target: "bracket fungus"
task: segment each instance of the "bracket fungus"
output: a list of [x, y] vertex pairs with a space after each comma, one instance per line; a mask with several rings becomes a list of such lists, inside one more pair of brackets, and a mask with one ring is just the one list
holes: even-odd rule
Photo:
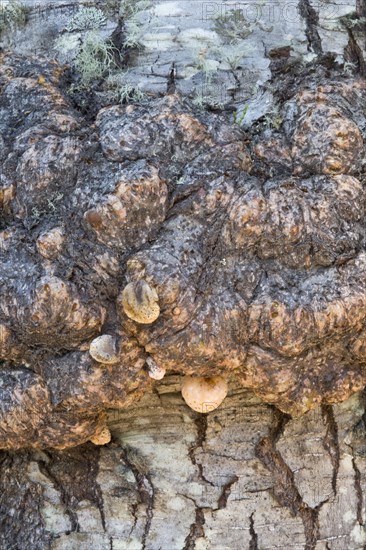
[[156, 364], [152, 357], [147, 357], [146, 362], [148, 367], [148, 371], [149, 377], [155, 380], [159, 380], [163, 379], [166, 373], [166, 369]]
[[207, 377], [209, 378], [200, 377], [185, 376], [182, 382], [181, 387], [182, 396], [189, 407], [199, 413], [207, 413], [212, 411], [219, 407], [227, 395], [228, 389], [226, 380], [222, 376]]
[[99, 446], [108, 444], [111, 440], [111, 435], [110, 431], [106, 425], [102, 430], [90, 438], [90, 441], [94, 444]]
[[160, 316], [160, 308], [158, 302], [158, 295], [156, 289], [152, 287], [144, 280], [140, 280], [137, 282], [129, 283], [122, 292], [122, 303], [124, 311], [129, 318], [140, 324], [151, 324]]
[[118, 362], [119, 358], [117, 350], [116, 341], [115, 337], [106, 334], [98, 337], [93, 340], [90, 345], [89, 352], [94, 360], [100, 363], [109, 364], [113, 364]]

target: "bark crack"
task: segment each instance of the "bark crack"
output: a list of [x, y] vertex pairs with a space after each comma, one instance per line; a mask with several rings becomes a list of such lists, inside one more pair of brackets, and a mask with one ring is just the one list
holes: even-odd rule
[[346, 62], [347, 61], [352, 64], [356, 67], [356, 71], [362, 76], [366, 76], [366, 65], [362, 50], [358, 44], [353, 31], [347, 24], [346, 28], [348, 35], [348, 43], [344, 50]]
[[357, 520], [360, 525], [364, 525], [362, 512], [363, 504], [363, 495], [361, 481], [361, 473], [356, 463], [355, 457], [352, 455], [352, 464], [355, 476], [354, 481], [355, 490], [357, 499]]
[[249, 550], [258, 550], [258, 536], [255, 530], [254, 523], [254, 511], [250, 516], [250, 527], [249, 531], [251, 536], [251, 538], [249, 546]]
[[336, 421], [334, 415], [333, 409], [331, 405], [322, 405], [321, 408], [322, 416], [327, 428], [326, 430], [326, 434], [323, 440], [323, 445], [325, 449], [328, 453], [330, 457], [333, 469], [332, 482], [332, 488], [334, 495], [337, 495], [337, 480], [339, 468], [340, 458], [340, 453], [338, 435], [338, 429]]
[[361, 473], [356, 463], [356, 460], [354, 454], [354, 450], [352, 446], [348, 444], [347, 446], [350, 448], [352, 455], [352, 466], [354, 473], [354, 484], [356, 496], [357, 500], [356, 507], [357, 522], [362, 526], [364, 525], [363, 514], [363, 495], [361, 477]]
[[239, 480], [238, 476], [234, 475], [231, 480], [226, 483], [223, 487], [222, 493], [219, 498], [218, 501], [218, 509], [222, 509], [226, 507], [228, 498], [230, 496], [231, 492], [231, 487]]
[[137, 524], [138, 518], [137, 510], [138, 506], [135, 502], [131, 506], [131, 514], [134, 520], [134, 522], [132, 526], [130, 531], [129, 536], [131, 536]]
[[70, 505], [70, 499], [65, 489], [58, 479], [56, 475], [53, 474], [52, 469], [48, 465], [46, 461], [41, 460], [38, 462], [40, 470], [51, 482], [56, 490], [59, 492], [61, 501], [65, 508], [65, 512], [69, 519], [71, 528], [69, 532], [79, 532], [79, 525], [77, 513], [73, 509]]
[[304, 19], [306, 27], [305, 33], [308, 41], [308, 51], [312, 50], [315, 54], [319, 55], [323, 52], [321, 40], [317, 27], [319, 21], [319, 17], [315, 9], [310, 4], [309, 0], [300, 0], [298, 5], [300, 16]]
[[168, 76], [167, 89], [167, 94], [174, 94], [176, 90], [176, 86], [177, 70], [175, 64], [175, 62], [173, 62]]
[[271, 472], [273, 479], [272, 493], [279, 504], [288, 508], [293, 515], [301, 517], [304, 527], [306, 543], [305, 544], [305, 550], [315, 550], [319, 530], [318, 519], [319, 506], [314, 509], [308, 506], [303, 500], [296, 486], [293, 473], [276, 447], [276, 444], [282, 434], [287, 423], [292, 418], [276, 409], [274, 409], [274, 421], [268, 436], [261, 439], [256, 447], [256, 455], [265, 467]]
[[182, 550], [195, 550], [195, 543], [198, 537], [204, 537], [204, 531], [203, 526], [205, 523], [204, 513], [202, 508], [198, 507], [195, 503], [196, 507], [195, 512], [195, 521], [191, 524], [189, 533], [185, 540], [185, 544]]
[[203, 472], [203, 468], [202, 464], [198, 462], [195, 456], [195, 451], [200, 448], [202, 448], [206, 440], [207, 426], [207, 415], [201, 414], [195, 419], [195, 423], [197, 430], [197, 435], [195, 441], [189, 449], [188, 454], [191, 461], [193, 465], [197, 467], [199, 474], [200, 478], [206, 483], [212, 486], [216, 486], [204, 476]]
[[78, 503], [84, 500], [88, 500], [98, 509], [100, 516], [103, 530], [106, 532], [106, 526], [103, 497], [101, 489], [96, 480], [99, 469], [99, 461], [100, 451], [93, 444], [88, 444], [72, 449], [68, 449], [62, 452], [52, 451], [44, 451], [44, 455], [48, 458], [38, 460], [40, 471], [51, 481], [55, 488], [59, 491], [61, 500], [65, 507], [65, 512], [70, 520], [71, 528], [71, 532], [79, 532], [80, 528], [76, 510]]
[[[125, 463], [131, 470], [135, 478], [139, 495], [141, 501], [146, 507], [146, 520], [144, 528], [144, 532], [142, 538], [142, 550], [145, 550], [147, 540], [150, 530], [154, 512], [155, 493], [150, 474], [147, 473], [133, 456], [129, 449], [122, 449], [121, 457]], [[136, 514], [134, 517], [136, 522]]]

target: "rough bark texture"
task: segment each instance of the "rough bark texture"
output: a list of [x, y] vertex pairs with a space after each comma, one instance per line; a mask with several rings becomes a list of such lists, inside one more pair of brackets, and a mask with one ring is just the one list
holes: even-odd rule
[[0, 543], [2, 548], [12, 549], [107, 550], [111, 549], [132, 550], [208, 550], [259, 550], [362, 550], [366, 544], [365, 529], [366, 448], [365, 443], [365, 395], [358, 393], [342, 404], [316, 408], [300, 419], [294, 419], [261, 402], [250, 392], [233, 387], [222, 406], [210, 415], [201, 415], [188, 409], [181, 398], [179, 376], [170, 376], [128, 411], [110, 410], [108, 423], [113, 435], [112, 443], [104, 447], [97, 447], [90, 443], [63, 451], [23, 451], [3, 453], [1, 458], [0, 499]]
[[[341, 401], [365, 385], [365, 320], [366, 316], [365, 191], [363, 176], [365, 82], [333, 76], [323, 85], [324, 69], [317, 67], [288, 78], [285, 98], [279, 98], [280, 129], [260, 125], [245, 134], [223, 115], [199, 110], [174, 94], [142, 105], [112, 106], [101, 109], [94, 123], [87, 124], [69, 104], [62, 91], [62, 72], [58, 66], [2, 53], [3, 220], [2, 243], [2, 357], [1, 447], [6, 448], [64, 446], [80, 444], [102, 429], [105, 408], [126, 406], [151, 387], [145, 363], [148, 356], [169, 372], [202, 375], [233, 374], [240, 383], [285, 412], [300, 415], [317, 404]], [[122, 291], [126, 284], [142, 282], [157, 292], [161, 316], [145, 325], [128, 318], [124, 312]], [[111, 365], [95, 362], [87, 351], [91, 341], [102, 332], [117, 337], [117, 361]], [[138, 319], [148, 311], [150, 297], [146, 294], [129, 297]], [[41, 70], [45, 83], [35, 78]], [[283, 78], [277, 94], [283, 94]]]
[[[340, 550], [365, 548], [365, 405], [362, 390], [366, 383], [366, 198], [365, 175], [366, 91], [364, 60], [364, 6], [338, 6], [337, 25], [324, 31], [324, 12], [301, 0], [296, 21], [277, 21], [271, 31], [262, 20], [250, 23], [238, 12], [197, 20], [197, 4], [155, 3], [117, 20], [113, 1], [98, 33], [113, 44], [113, 67], [86, 83], [77, 71], [80, 46], [88, 41], [88, 32], [65, 28], [77, 4], [45, 6], [54, 16], [41, 26], [42, 9], [30, 1], [25, 30], [1, 29], [4, 49], [0, 54], [0, 255], [0, 446], [1, 450], [0, 546], [7, 549], [82, 548], [137, 550], [271, 549]], [[218, 410], [206, 416], [193, 413], [183, 403], [179, 393], [180, 375], [225, 376], [231, 383], [231, 395]], [[101, 364], [90, 345], [99, 335], [110, 335], [113, 344]], [[111, 93], [111, 83], [121, 78], [137, 87], [117, 96]], [[111, 444], [100, 448], [87, 441], [102, 442], [107, 424], [113, 435]], [[164, 382], [152, 382], [151, 368], [169, 373]], [[156, 40], [156, 17], [167, 34]], [[251, 60], [242, 52], [251, 45], [257, 48]], [[57, 33], [63, 38], [63, 49], [53, 43]], [[137, 28], [142, 49], [131, 39]], [[283, 24], [294, 36], [286, 43]]]

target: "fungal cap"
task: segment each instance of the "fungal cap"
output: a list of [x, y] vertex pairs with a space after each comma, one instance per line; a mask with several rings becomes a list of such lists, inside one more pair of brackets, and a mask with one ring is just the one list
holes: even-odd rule
[[148, 366], [148, 371], [149, 377], [155, 380], [159, 380], [163, 379], [166, 373], [166, 369], [157, 365], [155, 361], [154, 361], [152, 357], [147, 357], [146, 362]]
[[90, 440], [93, 444], [98, 445], [104, 445], [108, 444], [111, 440], [111, 434], [109, 429], [105, 426], [102, 430], [90, 438]]
[[207, 377], [209, 378], [199, 377], [185, 376], [182, 382], [181, 387], [182, 395], [187, 405], [192, 409], [200, 413], [207, 413], [212, 411], [219, 407], [227, 395], [228, 389], [226, 380], [222, 376]]
[[116, 341], [114, 336], [104, 334], [98, 337], [93, 340], [90, 345], [89, 350], [90, 354], [94, 360], [100, 363], [109, 364], [113, 364], [119, 361], [119, 357], [116, 348]]
[[131, 319], [140, 324], [151, 324], [160, 316], [160, 308], [158, 302], [158, 295], [155, 288], [151, 287], [145, 280], [140, 280], [137, 282], [129, 283], [124, 289], [122, 293], [122, 304], [125, 314]]

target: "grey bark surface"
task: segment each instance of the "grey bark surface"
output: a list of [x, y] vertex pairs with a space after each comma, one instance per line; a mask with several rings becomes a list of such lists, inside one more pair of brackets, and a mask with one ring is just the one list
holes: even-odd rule
[[361, 392], [339, 405], [318, 407], [300, 419], [292, 419], [270, 406], [262, 404], [252, 393], [232, 387], [228, 397], [220, 408], [205, 416], [189, 410], [181, 398], [179, 376], [170, 376], [128, 411], [114, 410], [109, 413], [108, 424], [113, 435], [112, 442], [103, 448], [89, 443], [63, 451], [13, 451], [1, 455], [0, 503], [1, 517], [0, 543], [2, 548], [24, 548], [68, 550], [93, 549], [149, 550], [216, 549], [362, 550], [366, 544], [365, 528], [366, 447], [365, 436], [365, 397]]
[[[0, 64], [0, 293], [0, 547], [9, 550], [47, 549], [156, 550], [366, 550], [366, 404], [366, 230], [365, 143], [366, 137], [365, 8], [361, 2], [318, 4], [301, 0], [298, 5], [262, 4], [253, 18], [244, 4], [204, 2], [141, 2], [118, 18], [116, 3], [57, 2], [42, 4], [28, 0], [25, 21], [1, 27]], [[113, 42], [113, 67], [84, 84], [74, 65], [90, 29], [66, 30], [71, 19], [83, 5], [104, 9], [105, 18], [95, 31], [102, 40]], [[182, 401], [180, 386], [183, 375], [227, 377], [231, 391], [221, 406], [208, 414], [196, 414]], [[96, 360], [91, 345], [99, 335], [109, 335], [114, 347], [104, 363]], [[148, 375], [152, 365], [168, 374], [157, 383]], [[103, 446], [103, 437], [110, 429], [112, 441]]]

